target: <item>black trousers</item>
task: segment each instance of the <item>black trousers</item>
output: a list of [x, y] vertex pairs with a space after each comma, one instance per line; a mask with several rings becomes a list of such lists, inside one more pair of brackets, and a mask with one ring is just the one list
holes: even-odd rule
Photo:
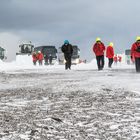
[[140, 72], [140, 58], [135, 58], [135, 62], [136, 72]]
[[45, 58], [45, 65], [48, 65], [48, 58]]
[[71, 56], [73, 55], [69, 54], [64, 54], [65, 59], [66, 61], [65, 65], [65, 69], [71, 69]]
[[51, 66], [52, 62], [52, 59], [49, 59], [49, 63]]
[[98, 70], [102, 70], [104, 67], [104, 55], [100, 55], [102, 56], [96, 56], [97, 63], [98, 69]]
[[108, 66], [110, 69], [113, 63], [113, 58], [108, 58]]
[[39, 65], [42, 65], [42, 60], [37, 61], [39, 62]]
[[33, 61], [33, 64], [36, 65], [36, 61]]

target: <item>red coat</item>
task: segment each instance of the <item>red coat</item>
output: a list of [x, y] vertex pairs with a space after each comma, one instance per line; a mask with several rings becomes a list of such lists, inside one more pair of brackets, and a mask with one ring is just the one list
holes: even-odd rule
[[120, 56], [118, 56], [118, 61], [121, 62], [122, 61], [122, 57]]
[[32, 57], [33, 61], [37, 61], [37, 57], [36, 54], [32, 54]]
[[93, 46], [93, 52], [94, 52], [96, 56], [100, 56], [104, 55], [105, 47], [103, 43], [101, 42], [97, 43], [97, 41]]
[[112, 46], [108, 46], [106, 52], [106, 57], [109, 58], [113, 58], [114, 54], [114, 50]]
[[39, 60], [43, 60], [43, 58], [44, 58], [42, 53], [38, 53], [37, 58]]
[[114, 56], [113, 60], [115, 61], [113, 62], [117, 62], [117, 56]]
[[140, 42], [136, 42], [132, 45], [131, 50], [131, 56], [133, 57], [140, 58], [140, 52], [137, 51], [137, 47], [140, 46]]

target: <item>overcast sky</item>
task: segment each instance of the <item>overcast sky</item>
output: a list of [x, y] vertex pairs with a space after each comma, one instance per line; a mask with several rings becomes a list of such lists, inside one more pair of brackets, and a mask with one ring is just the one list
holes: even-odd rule
[[7, 51], [8, 59], [11, 60], [15, 59], [15, 54], [18, 50], [18, 45], [25, 41], [31, 41], [35, 46], [42, 45], [55, 45], [57, 48], [60, 47], [65, 39], [69, 40], [72, 45], [78, 45], [81, 50], [81, 55], [82, 59], [86, 59], [90, 60], [93, 58], [92, 47], [95, 41], [96, 37], [100, 37], [105, 44], [107, 46], [110, 41], [114, 43], [114, 48], [116, 53], [122, 53], [126, 49], [131, 47], [131, 45], [135, 40], [136, 36], [140, 35], [140, 15], [139, 17], [140, 10], [139, 6], [140, 4], [140, 0], [0, 0], [0, 46], [4, 47]]

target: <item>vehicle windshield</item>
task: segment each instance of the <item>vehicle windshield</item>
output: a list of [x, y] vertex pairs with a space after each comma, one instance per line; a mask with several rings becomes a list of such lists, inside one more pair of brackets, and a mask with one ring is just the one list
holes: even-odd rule
[[21, 53], [31, 53], [33, 49], [34, 46], [30, 44], [24, 44], [20, 45], [20, 47]]
[[130, 55], [131, 51], [132, 50], [125, 50], [125, 55]]
[[47, 47], [43, 49], [43, 54], [52, 54], [52, 55], [56, 53], [56, 49], [53, 47], [48, 47], [47, 49]]

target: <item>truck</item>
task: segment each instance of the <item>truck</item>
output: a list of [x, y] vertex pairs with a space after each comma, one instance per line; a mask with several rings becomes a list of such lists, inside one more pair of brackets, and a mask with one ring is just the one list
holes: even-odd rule
[[45, 65], [50, 64], [55, 64], [57, 61], [57, 50], [55, 46], [53, 45], [46, 45], [42, 46], [39, 46], [34, 48], [34, 50], [37, 54], [39, 51], [42, 52], [43, 56], [44, 54]]
[[32, 53], [34, 49], [34, 45], [30, 43], [22, 43], [24, 44], [20, 44], [19, 47], [19, 52], [15, 54], [18, 55], [28, 55], [32, 54]]
[[[78, 46], [76, 45], [71, 46], [73, 47], [73, 51], [71, 63], [74, 65], [81, 63], [80, 62], [80, 50]], [[58, 61], [60, 65], [62, 64], [66, 64], [65, 63], [64, 55], [61, 49], [61, 47], [59, 47], [58, 50]]]
[[16, 60], [17, 64], [21, 64], [19, 65], [23, 64], [28, 65], [28, 64], [32, 64], [32, 54], [34, 50], [34, 46], [31, 42], [31, 41], [28, 43], [23, 43], [19, 45], [19, 52], [16, 53]]

